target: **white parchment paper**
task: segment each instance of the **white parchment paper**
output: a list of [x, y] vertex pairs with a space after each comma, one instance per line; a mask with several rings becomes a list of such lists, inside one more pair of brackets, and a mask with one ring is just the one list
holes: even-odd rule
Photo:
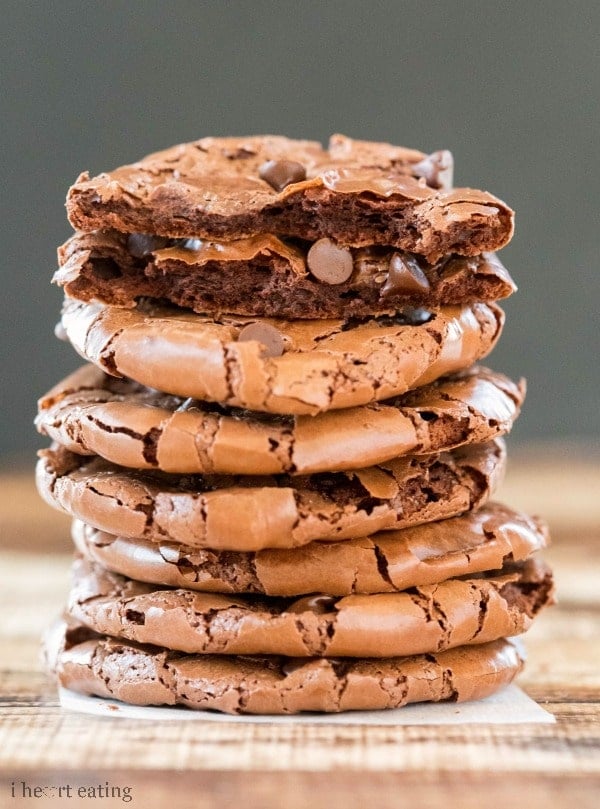
[[83, 695], [61, 688], [59, 692], [61, 706], [66, 710], [101, 716], [158, 721], [168, 720], [234, 723], [279, 724], [299, 723], [303, 724], [368, 725], [454, 725], [472, 723], [503, 724], [528, 723], [552, 723], [556, 721], [553, 715], [545, 710], [515, 685], [510, 685], [484, 700], [462, 703], [425, 703], [410, 705], [399, 709], [370, 711], [356, 711], [333, 714], [310, 713], [288, 716], [270, 716], [230, 715], [205, 711], [193, 711], [185, 708], [132, 706], [118, 701]]

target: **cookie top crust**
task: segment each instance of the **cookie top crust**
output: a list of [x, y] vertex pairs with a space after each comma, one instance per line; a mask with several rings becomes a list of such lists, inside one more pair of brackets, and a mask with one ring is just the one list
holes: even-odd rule
[[243, 138], [207, 138], [155, 153], [135, 163], [92, 178], [83, 173], [68, 192], [67, 209], [71, 225], [84, 231], [113, 229], [128, 233], [146, 233], [170, 237], [197, 237], [224, 241], [268, 233], [314, 240], [328, 237], [343, 245], [362, 246], [376, 244], [392, 245], [434, 260], [451, 253], [470, 255], [501, 248], [513, 235], [513, 211], [503, 202], [486, 192], [465, 188], [450, 188], [450, 156], [445, 152], [429, 155], [392, 145], [354, 141], [339, 135], [332, 137], [328, 151], [312, 141], [295, 141], [279, 136], [258, 136]]
[[199, 239], [171, 239], [112, 231], [74, 234], [59, 250], [59, 267], [52, 280], [62, 287], [68, 297], [83, 301], [97, 301], [116, 306], [133, 307], [140, 298], [162, 300], [206, 314], [228, 314], [300, 318], [361, 317], [393, 313], [406, 306], [432, 307], [499, 300], [508, 297], [517, 288], [496, 254], [489, 253], [471, 257], [447, 256], [432, 265], [412, 254], [384, 247], [341, 248], [326, 238], [315, 243], [285, 241], [272, 235], [261, 235], [229, 242], [212, 242]]
[[397, 531], [382, 532], [368, 537], [329, 543], [317, 542], [295, 549], [268, 549], [256, 552], [243, 552], [203, 550], [169, 542], [157, 543], [112, 535], [75, 520], [72, 529], [73, 542], [81, 554], [107, 569], [138, 581], [205, 592], [265, 594], [271, 596], [299, 596], [317, 592], [337, 596], [374, 593], [397, 592], [414, 587], [501, 568], [512, 562], [524, 560], [548, 544], [548, 530], [542, 521], [496, 503], [491, 503], [464, 515]]
[[297, 658], [248, 656], [190, 655], [99, 635], [77, 623], [60, 621], [46, 634], [44, 648], [46, 665], [63, 687], [81, 693], [116, 699], [137, 705], [180, 705], [197, 710], [215, 710], [231, 714], [294, 714], [305, 711], [333, 712], [398, 708], [408, 703], [447, 700], [455, 702], [480, 699], [493, 693], [510, 682], [523, 666], [522, 654], [514, 643], [504, 640], [453, 649], [441, 653], [386, 659]]
[[192, 592], [186, 589], [163, 589], [113, 573], [82, 558], [74, 563], [73, 582], [66, 614], [99, 633], [189, 653], [210, 654], [269, 654], [293, 657], [332, 656], [382, 658], [439, 652], [458, 646], [488, 642], [527, 631], [538, 612], [554, 598], [551, 569], [537, 558], [511, 565], [500, 571], [416, 587], [402, 592], [335, 597], [328, 594], [315, 594], [297, 599]]
[[172, 541], [195, 547], [250, 551], [270, 547], [298, 547], [316, 540], [333, 541], [365, 536], [380, 530], [395, 529], [452, 517], [483, 505], [503, 477], [506, 453], [502, 438], [484, 445], [467, 445], [446, 453], [402, 457], [380, 465], [352, 471], [301, 476], [181, 476], [124, 469], [97, 458], [87, 458], [58, 447], [41, 451], [36, 474], [39, 492], [49, 504], [104, 531], [157, 542]]
[[215, 319], [175, 308], [139, 305], [136, 309], [121, 309], [66, 300], [61, 320], [69, 340], [79, 354], [111, 375], [126, 377], [163, 392], [265, 412], [296, 415], [313, 415], [390, 398], [472, 365], [490, 352], [500, 335], [504, 319], [502, 311], [494, 304], [479, 303], [462, 307], [446, 307], [430, 312], [422, 309], [366, 321], [265, 319], [225, 316]]
[[257, 413], [163, 394], [128, 380], [111, 377], [94, 366], [87, 364], [58, 384], [40, 400], [36, 423], [38, 430], [77, 454], [101, 456], [112, 463], [138, 469], [157, 469], [170, 473], [271, 474], [304, 474], [367, 467], [402, 455], [436, 452], [468, 443], [482, 443], [509, 431], [519, 413], [525, 392], [524, 380], [516, 384], [504, 376], [484, 368], [476, 368], [442, 379], [389, 401], [312, 416], [283, 417]]

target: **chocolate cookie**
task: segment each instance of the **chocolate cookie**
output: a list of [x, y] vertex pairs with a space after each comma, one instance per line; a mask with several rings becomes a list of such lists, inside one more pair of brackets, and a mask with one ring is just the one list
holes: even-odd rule
[[449, 307], [432, 312], [413, 310], [393, 318], [384, 317], [357, 323], [339, 320], [315, 321], [294, 321], [220, 317], [217, 321], [180, 309], [141, 307], [131, 310], [66, 301], [62, 322], [70, 341], [80, 354], [113, 376], [126, 376], [140, 383], [168, 393], [262, 411], [286, 414], [311, 415], [327, 410], [350, 407], [386, 399], [470, 366], [491, 351], [501, 332], [504, 314], [493, 304], [475, 304], [470, 307]]
[[235, 596], [176, 589], [166, 589], [128, 579], [81, 558], [74, 562], [73, 582], [66, 614], [96, 632], [189, 653], [208, 654], [366, 657], [389, 657], [438, 652], [458, 646], [482, 643], [525, 632], [540, 609], [552, 600], [553, 587], [550, 569], [537, 559], [511, 565], [506, 570], [412, 588], [402, 592], [338, 597], [316, 593], [298, 600], [250, 595]]
[[63, 687], [85, 694], [107, 697], [138, 705], [181, 705], [198, 710], [214, 710], [232, 714], [291, 714], [307, 711], [332, 712], [397, 708], [409, 703], [446, 700], [457, 702], [484, 698], [510, 683], [523, 666], [521, 652], [507, 639], [438, 653], [399, 658], [358, 660], [352, 659], [288, 659], [280, 657], [244, 657], [205, 655], [190, 655], [100, 636], [80, 626], [67, 627], [61, 622], [47, 635], [45, 652], [48, 666]]
[[92, 460], [60, 448], [41, 451], [37, 471], [38, 490], [48, 503], [95, 527], [112, 533], [158, 542], [171, 541], [195, 547], [249, 551], [270, 547], [297, 547], [316, 540], [330, 541], [364, 536], [380, 530], [395, 529], [455, 516], [482, 505], [493, 491], [504, 470], [505, 452], [502, 438], [485, 445], [469, 445], [439, 455], [409, 456], [360, 470], [292, 477], [285, 475], [269, 477], [179, 476], [122, 469], [98, 458]]
[[300, 474], [367, 467], [403, 455], [435, 452], [450, 449], [464, 443], [481, 443], [507, 432], [518, 415], [525, 391], [524, 382], [516, 384], [503, 376], [481, 367], [440, 380], [390, 401], [311, 416], [285, 417], [264, 415], [168, 396], [130, 381], [110, 377], [94, 366], [86, 365], [65, 379], [39, 401], [38, 430], [77, 454], [96, 454], [116, 464], [139, 469], [156, 469], [176, 473], [269, 474], [287, 473]]
[[446, 579], [499, 569], [511, 562], [522, 561], [547, 544], [547, 529], [541, 521], [495, 503], [461, 516], [398, 531], [382, 532], [370, 537], [328, 543], [316, 542], [294, 549], [268, 549], [256, 552], [240, 552], [197, 549], [170, 542], [157, 543], [111, 535], [74, 520], [72, 534], [77, 549], [89, 559], [112, 571], [139, 581], [206, 592], [245, 592], [281, 596], [295, 596], [319, 592], [340, 596], [355, 594], [394, 592], [417, 586], [438, 583]]
[[387, 248], [342, 249], [326, 238], [313, 244], [285, 242], [270, 234], [229, 242], [216, 243], [194, 239], [180, 241], [114, 232], [76, 233], [59, 251], [60, 268], [52, 279], [63, 287], [67, 296], [83, 301], [96, 301], [123, 307], [134, 307], [140, 298], [166, 301], [201, 313], [219, 316], [223, 313], [254, 316], [289, 318], [349, 318], [394, 313], [406, 306], [436, 308], [440, 306], [492, 301], [507, 297], [517, 288], [496, 255], [488, 253], [473, 257], [451, 256], [431, 265], [411, 254]]
[[71, 225], [84, 231], [107, 230], [172, 237], [197, 237], [227, 241], [260, 234], [278, 234], [312, 241], [327, 238], [345, 246], [392, 245], [435, 261], [447, 254], [475, 255], [507, 244], [513, 232], [513, 212], [503, 202], [485, 192], [461, 188], [439, 190], [429, 186], [441, 185], [442, 177], [434, 158], [387, 144], [359, 143], [335, 135], [328, 152], [317, 143], [268, 136], [243, 138], [208, 138], [155, 153], [132, 165], [91, 178], [84, 172], [68, 192], [67, 209]]

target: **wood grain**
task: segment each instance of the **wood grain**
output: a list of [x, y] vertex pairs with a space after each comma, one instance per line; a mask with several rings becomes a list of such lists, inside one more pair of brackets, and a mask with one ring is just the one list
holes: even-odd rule
[[[554, 543], [547, 556], [556, 569], [560, 604], [541, 616], [527, 636], [529, 662], [519, 682], [524, 689], [557, 717], [556, 725], [366, 727], [355, 725], [231, 725], [164, 722], [151, 723], [69, 714], [60, 710], [53, 685], [41, 672], [38, 637], [65, 600], [68, 584], [69, 548], [68, 521], [39, 502], [29, 472], [0, 475], [0, 523], [3, 551], [0, 563], [1, 650], [0, 695], [0, 806], [75, 806], [92, 804], [49, 792], [42, 797], [20, 797], [19, 788], [35, 786], [130, 786], [133, 806], [228, 807], [240, 802], [246, 807], [351, 807], [448, 806], [473, 807], [505, 805], [525, 797], [529, 809], [540, 807], [596, 807], [600, 789], [600, 469], [598, 449], [564, 445], [515, 451], [502, 497], [509, 503], [549, 517]], [[120, 798], [96, 797], [104, 807], [128, 805]]]

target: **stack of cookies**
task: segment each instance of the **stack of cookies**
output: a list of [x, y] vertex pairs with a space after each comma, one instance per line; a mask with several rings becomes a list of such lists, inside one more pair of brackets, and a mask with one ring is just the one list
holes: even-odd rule
[[337, 136], [325, 151], [318, 143], [276, 137], [210, 138], [172, 148], [93, 179], [83, 173], [69, 192], [67, 208], [75, 233], [60, 250], [56, 280], [67, 294], [59, 332], [88, 363], [41, 398], [36, 426], [55, 443], [40, 453], [37, 484], [45, 500], [72, 516], [76, 559], [67, 615], [46, 639], [49, 665], [65, 688], [141, 705], [170, 704], [235, 713], [284, 713], [392, 708], [411, 702], [478, 699], [510, 682], [524, 662], [511, 637], [526, 631], [539, 610], [553, 599], [551, 572], [535, 553], [548, 541], [543, 523], [490, 500], [504, 470], [504, 439], [520, 411], [525, 387], [478, 364], [498, 341], [504, 316], [495, 302], [515, 291], [512, 279], [493, 252], [510, 241], [514, 214], [504, 203], [484, 191], [452, 187], [452, 157]]

